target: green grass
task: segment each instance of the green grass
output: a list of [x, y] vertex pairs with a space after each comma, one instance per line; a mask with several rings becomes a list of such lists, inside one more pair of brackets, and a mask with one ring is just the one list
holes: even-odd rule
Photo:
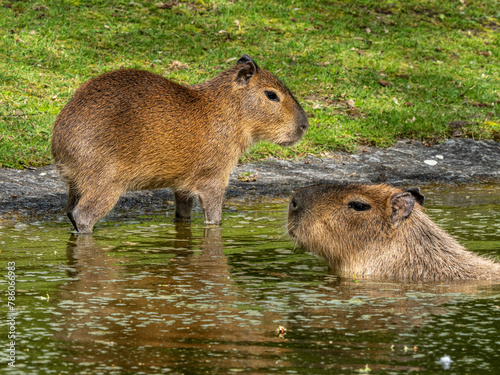
[[[208, 79], [235, 63], [227, 61], [247, 52], [262, 66], [277, 74], [294, 93], [310, 116], [311, 127], [303, 141], [293, 148], [282, 148], [265, 142], [253, 147], [244, 159], [264, 158], [271, 155], [278, 157], [299, 157], [306, 154], [326, 155], [335, 150], [354, 151], [364, 145], [387, 146], [402, 138], [412, 138], [431, 143], [452, 137], [468, 137], [500, 140], [500, 50], [499, 46], [500, 12], [496, 0], [453, 2], [428, 0], [360, 1], [262, 0], [169, 2], [173, 9], [161, 9], [155, 1], [32, 1], [0, 0], [0, 166], [19, 168], [50, 163], [50, 137], [55, 117], [81, 83], [103, 72], [124, 67], [148, 69], [180, 82], [194, 84]], [[175, 70], [170, 63], [175, 59], [187, 65], [187, 69]]]

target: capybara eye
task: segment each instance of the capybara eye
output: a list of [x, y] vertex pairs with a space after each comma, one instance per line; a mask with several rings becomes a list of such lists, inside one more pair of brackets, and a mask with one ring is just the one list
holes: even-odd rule
[[265, 91], [265, 94], [269, 100], [275, 101], [279, 102], [279, 98], [275, 92], [273, 91]]
[[371, 209], [371, 206], [368, 204], [362, 202], [356, 201], [352, 201], [348, 203], [348, 207], [353, 209], [356, 211], [365, 211]]

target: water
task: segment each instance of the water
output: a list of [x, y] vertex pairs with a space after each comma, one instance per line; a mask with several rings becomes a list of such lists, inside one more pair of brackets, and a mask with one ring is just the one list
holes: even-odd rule
[[[1, 274], [7, 276], [7, 262], [15, 262], [16, 367], [8, 367], [9, 326], [3, 320], [0, 332], [2, 347], [1, 372], [11, 374], [223, 374], [233, 373], [258, 374], [406, 373], [410, 371], [433, 374], [438, 372], [496, 374], [500, 371], [500, 284], [480, 283], [410, 284], [341, 279], [329, 274], [325, 261], [298, 249], [285, 236], [286, 201], [269, 201], [250, 206], [226, 202], [223, 228], [203, 228], [200, 211], [191, 226], [176, 225], [162, 215], [101, 222], [94, 237], [70, 235], [69, 221], [19, 223], [0, 227]], [[500, 256], [500, 188], [483, 186], [451, 189], [442, 187], [424, 188], [429, 215], [470, 249], [482, 254]], [[8, 312], [7, 295], [2, 294], [2, 311]], [[7, 278], [2, 277], [0, 287], [7, 292]]]

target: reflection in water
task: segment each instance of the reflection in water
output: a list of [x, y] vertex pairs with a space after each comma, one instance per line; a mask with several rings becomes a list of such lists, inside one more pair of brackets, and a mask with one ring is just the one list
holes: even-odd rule
[[[236, 276], [223, 252], [221, 228], [205, 228], [199, 246], [188, 225], [178, 225], [165, 263], [143, 267], [109, 256], [91, 236], [71, 236], [67, 246], [70, 276], [76, 279], [64, 287], [56, 298], [64, 321], [64, 329], [55, 335], [58, 340], [70, 342], [73, 349], [78, 348], [65, 360], [96, 365], [102, 369], [107, 367], [149, 369], [169, 367], [179, 371], [201, 371], [207, 368], [300, 368], [303, 362], [314, 362], [307, 367], [319, 369], [339, 369], [349, 365], [354, 357], [382, 361], [381, 369], [422, 370], [421, 365], [405, 364], [411, 357], [420, 355], [418, 338], [422, 329], [432, 316], [444, 314], [456, 296], [465, 293], [469, 296], [479, 293], [482, 287], [491, 285], [489, 281], [456, 283], [445, 285], [366, 282], [328, 277], [323, 283], [314, 283], [298, 289], [299, 283], [287, 280], [286, 266], [282, 265], [274, 272], [262, 274], [249, 272]], [[275, 331], [280, 323], [288, 329], [285, 338], [279, 338]], [[238, 261], [250, 265], [251, 255]], [[318, 357], [322, 350], [328, 350], [328, 358]], [[401, 363], [396, 366], [390, 364], [388, 357]], [[268, 286], [262, 284], [262, 279], [267, 279]]]
[[[279, 354], [286, 350], [278, 347], [271, 349], [258, 343], [279, 341], [274, 332], [279, 315], [257, 310], [243, 311], [236, 306], [252, 304], [232, 280], [226, 256], [222, 252], [221, 227], [205, 228], [199, 252], [193, 250], [192, 235], [189, 225], [177, 224], [173, 252], [175, 257], [170, 259], [170, 264], [147, 268], [139, 272], [130, 272], [129, 267], [108, 256], [91, 236], [73, 236], [68, 240], [67, 249], [70, 276], [76, 279], [64, 287], [57, 299], [65, 320], [64, 329], [56, 335], [57, 339], [71, 342], [78, 347], [78, 354], [70, 359], [78, 362], [106, 364], [115, 367], [128, 368], [140, 362], [145, 366], [167, 366], [185, 361], [186, 356], [190, 357], [191, 366], [202, 360], [204, 366], [214, 361], [224, 367], [240, 366], [242, 358], [260, 357], [252, 361], [252, 366], [261, 367], [268, 366], [266, 356]], [[222, 353], [238, 350], [238, 357], [222, 358]], [[196, 354], [200, 345], [209, 353]], [[217, 344], [217, 350], [210, 354], [211, 343]], [[152, 348], [158, 348], [162, 351], [152, 354]], [[97, 350], [96, 345], [100, 345], [106, 349]], [[64, 311], [71, 306], [71, 314]], [[122, 353], [119, 357], [114, 356], [116, 352]]]

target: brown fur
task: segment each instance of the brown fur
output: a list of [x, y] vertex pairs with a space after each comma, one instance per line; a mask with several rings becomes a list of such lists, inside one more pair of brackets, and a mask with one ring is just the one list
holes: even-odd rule
[[325, 258], [333, 270], [345, 276], [372, 277], [418, 281], [430, 280], [500, 279], [500, 264], [468, 251], [446, 232], [430, 220], [421, 207], [424, 199], [417, 187], [405, 191], [386, 185], [337, 185], [333, 184], [312, 186], [299, 190], [291, 199], [288, 216], [288, 232], [303, 247]]
[[[308, 117], [288, 89], [266, 70], [259, 68], [249, 56], [243, 55], [236, 66], [203, 83], [192, 86], [182, 86], [150, 72], [135, 70], [123, 70], [106, 73], [83, 84], [56, 119], [52, 141], [52, 151], [56, 164], [68, 183], [69, 190], [67, 213], [78, 232], [92, 232], [95, 222], [108, 213], [125, 191], [170, 187], [175, 191], [176, 217], [181, 220], [189, 220], [194, 197], [199, 198], [207, 224], [221, 224], [222, 203], [230, 172], [240, 156], [249, 146], [260, 140], [266, 140], [285, 146], [294, 144], [302, 137], [308, 126]], [[276, 93], [278, 101], [268, 97], [269, 92]]]

